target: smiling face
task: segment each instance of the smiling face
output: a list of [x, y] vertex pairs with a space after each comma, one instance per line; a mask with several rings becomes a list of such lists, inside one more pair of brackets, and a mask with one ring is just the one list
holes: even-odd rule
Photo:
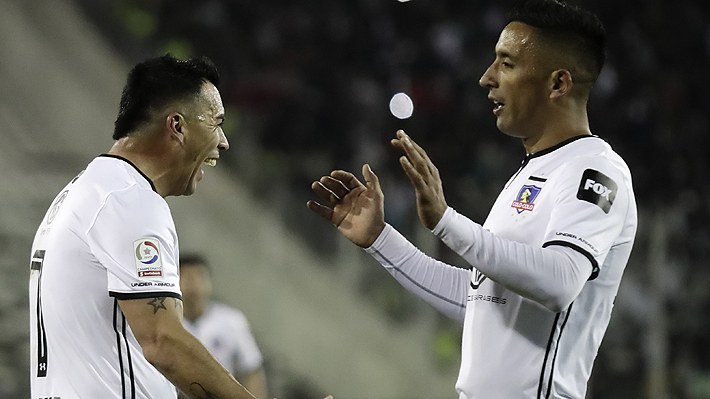
[[535, 28], [520, 22], [512, 22], [503, 29], [495, 48], [496, 58], [480, 79], [479, 84], [489, 89], [489, 97], [494, 103], [493, 113], [497, 116], [497, 127], [502, 132], [514, 137], [529, 138], [540, 132], [547, 116], [546, 107], [550, 97], [549, 72], [541, 60], [542, 52], [540, 45], [535, 42]]
[[184, 137], [184, 157], [182, 161], [182, 170], [181, 187], [178, 195], [192, 195], [196, 190], [197, 183], [204, 176], [203, 165], [215, 166], [221, 150], [225, 150], [229, 148], [227, 139], [222, 129], [222, 123], [224, 119], [224, 109], [220, 95], [216, 87], [208, 82], [204, 82], [202, 91], [198, 99], [191, 108], [191, 111], [186, 113], [184, 126], [182, 130]]

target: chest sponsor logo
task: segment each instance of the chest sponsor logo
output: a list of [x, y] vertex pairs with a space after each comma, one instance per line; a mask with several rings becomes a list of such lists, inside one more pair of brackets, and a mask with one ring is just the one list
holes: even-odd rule
[[163, 275], [161, 254], [159, 240], [145, 238], [143, 239], [134, 241], [133, 246], [134, 246], [135, 262], [138, 277], [162, 277]]
[[525, 211], [532, 211], [535, 205], [534, 202], [537, 197], [542, 189], [542, 188], [532, 185], [524, 185], [519, 191], [516, 197], [511, 206], [516, 209], [519, 214]]
[[[496, 296], [491, 295], [473, 294], [468, 294], [468, 301], [480, 301], [489, 302], [501, 305], [505, 305], [507, 302], [507, 298]], [[477, 290], [483, 282], [487, 279], [485, 275], [476, 269], [470, 285], [473, 290]]]
[[592, 169], [588, 169], [584, 171], [577, 194], [578, 199], [589, 202], [598, 206], [606, 213], [608, 214], [613, 203], [618, 189], [616, 182], [607, 176], [600, 172]]
[[477, 289], [486, 278], [486, 276], [482, 273], [480, 271], [476, 270], [474, 274], [474, 278], [471, 282], [471, 287], [475, 290]]

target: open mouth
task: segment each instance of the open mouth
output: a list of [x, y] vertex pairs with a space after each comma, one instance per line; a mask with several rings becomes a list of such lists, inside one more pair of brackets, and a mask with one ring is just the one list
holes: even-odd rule
[[493, 100], [494, 106], [493, 113], [500, 111], [504, 105], [503, 103], [495, 100]]
[[212, 167], [216, 166], [217, 162], [217, 158], [207, 158], [203, 163], [208, 166], [212, 166]]

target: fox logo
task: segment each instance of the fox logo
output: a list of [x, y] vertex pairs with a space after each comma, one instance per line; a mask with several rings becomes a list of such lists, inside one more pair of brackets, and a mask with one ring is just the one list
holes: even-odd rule
[[578, 199], [589, 202], [598, 206], [606, 213], [608, 214], [613, 203], [617, 192], [618, 186], [615, 181], [598, 171], [592, 169], [588, 169], [584, 171], [577, 194]]

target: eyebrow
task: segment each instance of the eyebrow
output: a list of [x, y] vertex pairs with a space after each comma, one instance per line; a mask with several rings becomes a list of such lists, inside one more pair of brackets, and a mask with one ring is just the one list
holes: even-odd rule
[[515, 57], [511, 55], [511, 53], [505, 50], [499, 50], [501, 51], [496, 51], [496, 55], [501, 58], [505, 58], [514, 59]]

